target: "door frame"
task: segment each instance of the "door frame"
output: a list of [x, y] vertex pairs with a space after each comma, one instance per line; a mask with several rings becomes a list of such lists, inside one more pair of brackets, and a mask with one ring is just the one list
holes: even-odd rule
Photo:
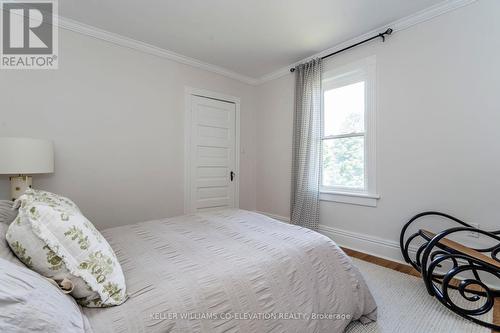
[[191, 123], [192, 119], [191, 114], [191, 97], [196, 96], [218, 100], [235, 104], [235, 145], [234, 149], [235, 163], [235, 171], [236, 175], [234, 183], [234, 202], [235, 208], [239, 208], [240, 162], [240, 98], [204, 89], [200, 89], [187, 86], [185, 88], [185, 93], [184, 138], [184, 213], [187, 214], [192, 213], [191, 208], [191, 133]]

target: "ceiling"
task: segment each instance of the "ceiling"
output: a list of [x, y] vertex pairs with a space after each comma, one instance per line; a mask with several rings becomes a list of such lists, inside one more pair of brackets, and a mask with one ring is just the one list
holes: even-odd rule
[[64, 17], [143, 42], [253, 78], [258, 78], [347, 40], [443, 1], [441, 0], [248, 0], [140, 0], [65, 0], [59, 2], [59, 14]]

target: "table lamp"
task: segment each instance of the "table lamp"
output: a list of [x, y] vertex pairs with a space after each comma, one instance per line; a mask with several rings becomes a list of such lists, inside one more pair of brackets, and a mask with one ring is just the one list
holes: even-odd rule
[[0, 137], [0, 174], [9, 175], [16, 175], [10, 177], [11, 187], [11, 199], [14, 200], [16, 199], [32, 186], [32, 177], [29, 175], [51, 173], [54, 171], [54, 154], [52, 141], [28, 138]]

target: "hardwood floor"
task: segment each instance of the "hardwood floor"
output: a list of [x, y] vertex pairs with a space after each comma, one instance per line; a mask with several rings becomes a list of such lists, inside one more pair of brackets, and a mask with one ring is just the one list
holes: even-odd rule
[[345, 253], [350, 256], [365, 261], [384, 267], [404, 273], [418, 277], [420, 277], [420, 273], [411, 266], [399, 263], [385, 259], [346, 248], [342, 248]]
[[[355, 258], [362, 260], [384, 267], [400, 272], [418, 277], [420, 277], [420, 273], [410, 266], [405, 264], [403, 264], [364, 253], [342, 247], [343, 251], [348, 255]], [[497, 300], [494, 307], [493, 317], [493, 321], [496, 325], [500, 325], [500, 302]], [[500, 332], [492, 330], [492, 332]]]

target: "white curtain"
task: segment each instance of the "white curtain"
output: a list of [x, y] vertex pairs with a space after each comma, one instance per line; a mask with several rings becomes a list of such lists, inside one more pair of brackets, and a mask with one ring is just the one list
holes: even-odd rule
[[291, 223], [309, 228], [314, 230], [318, 228], [319, 222], [319, 192], [321, 152], [321, 81], [322, 59], [315, 59], [307, 63], [299, 65], [295, 69], [295, 105], [294, 120], [292, 174], [291, 213]]

